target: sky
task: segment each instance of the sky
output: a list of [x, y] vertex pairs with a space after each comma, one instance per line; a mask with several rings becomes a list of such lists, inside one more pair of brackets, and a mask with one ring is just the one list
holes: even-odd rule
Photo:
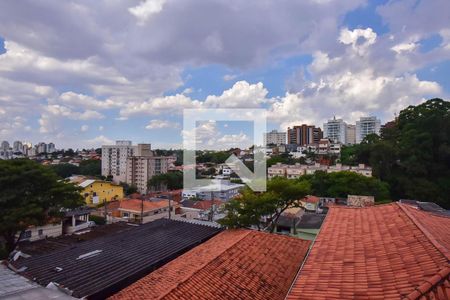
[[[245, 0], [136, 0], [60, 1], [56, 0], [20, 1], [0, 1], [0, 140], [56, 143], [57, 148], [91, 148], [125, 139], [138, 143], [151, 143], [153, 148], [180, 148], [182, 143], [183, 108], [263, 108], [267, 110], [267, 129], [285, 130], [289, 126], [306, 123], [322, 127], [325, 121], [334, 117], [353, 123], [362, 116], [374, 115], [386, 123], [408, 105], [416, 105], [430, 98], [450, 99], [450, 0], [401, 0], [397, 1], [333, 0]], [[202, 137], [211, 147], [219, 149], [230, 147], [235, 142], [250, 143], [253, 134], [250, 122], [210, 122], [200, 123]]]

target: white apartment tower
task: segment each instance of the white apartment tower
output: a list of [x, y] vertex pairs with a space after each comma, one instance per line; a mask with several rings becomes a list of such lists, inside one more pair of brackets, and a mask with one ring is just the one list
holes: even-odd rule
[[264, 145], [266, 145], [273, 144], [278, 146], [284, 144], [286, 144], [286, 132], [279, 132], [276, 130], [272, 130], [271, 132], [265, 133], [264, 140]]
[[332, 120], [328, 120], [328, 122], [324, 124], [324, 138], [328, 138], [329, 139], [333, 141], [331, 142], [337, 143], [338, 142], [342, 144], [346, 144], [346, 136], [347, 124], [341, 119], [336, 119], [335, 116]]
[[356, 143], [361, 143], [361, 142], [367, 135], [372, 134], [380, 134], [381, 122], [380, 120], [373, 116], [369, 117], [361, 117], [359, 121], [356, 122]]
[[102, 145], [102, 176], [112, 176], [113, 182], [118, 183], [126, 181], [126, 168], [127, 160], [129, 156], [133, 156], [137, 150], [137, 147], [132, 145], [132, 141], [125, 141], [116, 141], [116, 145]]

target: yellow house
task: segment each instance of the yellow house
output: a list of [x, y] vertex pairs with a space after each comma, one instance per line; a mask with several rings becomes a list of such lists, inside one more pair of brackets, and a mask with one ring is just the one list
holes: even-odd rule
[[107, 202], [124, 198], [124, 194], [123, 187], [119, 185], [109, 182], [100, 180], [90, 179], [82, 182], [78, 185], [84, 189], [80, 192], [84, 198], [87, 205], [95, 206], [102, 203], [106, 201]]

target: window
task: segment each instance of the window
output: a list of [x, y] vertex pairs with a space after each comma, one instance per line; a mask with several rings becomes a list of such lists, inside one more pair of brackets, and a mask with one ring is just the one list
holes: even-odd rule
[[31, 238], [32, 234], [31, 230], [28, 230], [24, 232], [22, 236], [22, 239], [27, 239]]

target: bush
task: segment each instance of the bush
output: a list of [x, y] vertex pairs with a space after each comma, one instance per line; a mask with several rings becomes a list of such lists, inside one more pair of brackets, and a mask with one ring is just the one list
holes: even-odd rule
[[105, 225], [106, 223], [106, 219], [103, 217], [94, 215], [90, 215], [89, 218], [90, 221], [94, 221], [96, 224], [97, 225]]

